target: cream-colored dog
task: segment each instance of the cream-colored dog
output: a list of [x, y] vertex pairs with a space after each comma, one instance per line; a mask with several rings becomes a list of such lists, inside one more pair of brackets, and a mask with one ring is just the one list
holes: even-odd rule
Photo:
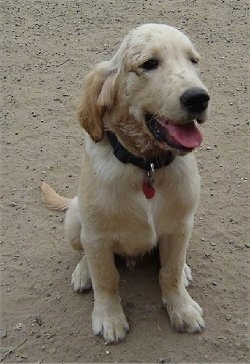
[[102, 335], [107, 342], [116, 342], [124, 338], [129, 326], [122, 307], [118, 289], [119, 275], [114, 262], [114, 254], [132, 257], [146, 253], [158, 245], [161, 265], [159, 276], [159, 280], [162, 291], [162, 301], [168, 312], [172, 326], [178, 330], [192, 333], [201, 331], [204, 326], [201, 307], [191, 298], [186, 288], [192, 272], [185, 263], [187, 247], [191, 234], [195, 209], [199, 200], [200, 180], [195, 159], [192, 150], [201, 145], [202, 137], [196, 124], [205, 121], [209, 97], [206, 88], [200, 79], [198, 69], [199, 57], [190, 41], [183, 33], [167, 25], [155, 24], [146, 24], [135, 29], [126, 36], [117, 52], [111, 60], [99, 63], [86, 78], [82, 102], [78, 114], [79, 120], [84, 129], [85, 148], [83, 157], [81, 177], [78, 196], [72, 199], [66, 199], [58, 195], [46, 184], [41, 185], [43, 198], [49, 207], [57, 209], [68, 209], [65, 222], [66, 237], [75, 248], [83, 248], [85, 254], [72, 275], [72, 283], [75, 290], [85, 290], [93, 286], [95, 299], [92, 320], [93, 333]]

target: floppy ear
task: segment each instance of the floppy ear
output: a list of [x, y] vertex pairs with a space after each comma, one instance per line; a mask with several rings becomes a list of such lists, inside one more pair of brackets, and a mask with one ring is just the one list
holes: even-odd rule
[[93, 141], [97, 142], [101, 141], [104, 135], [103, 121], [103, 117], [105, 110], [112, 108], [114, 99], [114, 91], [115, 81], [118, 73], [118, 69], [109, 70], [109, 62], [102, 62], [91, 72], [87, 76], [85, 82], [84, 88], [83, 97], [81, 104], [78, 111], [78, 119], [83, 128], [85, 129], [92, 139]]

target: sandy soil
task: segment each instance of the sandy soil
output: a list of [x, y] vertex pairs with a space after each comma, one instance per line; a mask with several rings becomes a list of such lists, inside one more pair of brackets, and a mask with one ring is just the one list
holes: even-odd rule
[[[247, 336], [249, 330], [247, 307], [248, 296], [247, 279], [249, 275], [249, 237], [248, 172], [249, 162], [247, 156], [248, 146], [247, 133], [249, 125], [248, 114], [247, 65], [247, 13], [249, 9], [248, 1], [154, 0], [71, 1], [5, 0], [1, 2], [3, 35], [1, 65], [2, 94], [1, 195], [1, 253], [1, 338], [0, 361], [7, 362], [187, 362], [249, 362]], [[64, 194], [72, 197], [77, 191], [82, 144], [82, 134], [75, 115], [84, 76], [94, 63], [110, 57], [127, 31], [137, 25], [146, 22], [161, 22], [176, 26], [189, 34], [203, 55], [203, 78], [210, 90], [212, 104], [209, 121], [203, 126], [204, 142], [197, 155], [202, 181], [201, 203], [196, 215], [195, 227], [187, 257], [194, 274], [194, 284], [189, 290], [205, 310], [206, 330], [200, 335], [177, 334], [171, 330], [167, 315], [162, 309], [157, 274], [157, 256], [142, 260], [132, 273], [121, 264], [121, 294], [131, 330], [125, 341], [118, 345], [105, 346], [103, 340], [92, 336], [91, 328], [92, 292], [76, 295], [70, 287], [71, 274], [80, 256], [68, 246], [63, 237], [63, 214], [48, 212], [41, 202], [39, 188], [41, 181], [46, 180]]]

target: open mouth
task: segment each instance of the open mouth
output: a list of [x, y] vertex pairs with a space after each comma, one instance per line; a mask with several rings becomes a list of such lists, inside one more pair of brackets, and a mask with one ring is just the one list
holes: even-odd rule
[[[145, 116], [145, 121], [148, 128], [155, 138], [160, 141], [165, 142], [171, 147], [177, 149], [188, 152], [200, 146], [202, 142], [202, 136], [194, 121], [189, 122], [185, 124], [179, 125], [174, 124], [169, 120], [165, 118], [160, 116], [147, 113]], [[199, 124], [202, 120], [195, 119]]]

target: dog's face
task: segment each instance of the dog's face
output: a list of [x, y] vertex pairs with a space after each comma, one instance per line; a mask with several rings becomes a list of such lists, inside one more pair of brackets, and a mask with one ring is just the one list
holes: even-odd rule
[[84, 100], [79, 112], [79, 120], [95, 142], [101, 140], [105, 129], [113, 131], [124, 146], [135, 155], [146, 158], [154, 157], [169, 149], [176, 154], [185, 154], [201, 144], [202, 137], [195, 123], [205, 122], [209, 97], [206, 88], [200, 80], [198, 67], [199, 57], [189, 39], [182, 33], [174, 28], [165, 25], [155, 24], [147, 24], [135, 29], [125, 37], [119, 49], [111, 61], [102, 63], [87, 77]]

